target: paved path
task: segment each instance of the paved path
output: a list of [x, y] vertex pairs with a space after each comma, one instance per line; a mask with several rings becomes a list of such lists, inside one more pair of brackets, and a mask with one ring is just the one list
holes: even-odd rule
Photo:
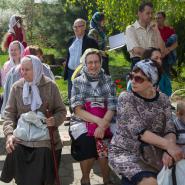
[[[62, 158], [59, 171], [59, 175], [61, 179], [62, 185], [80, 185], [80, 181], [81, 175], [80, 167], [79, 163], [74, 160], [73, 159], [70, 154], [70, 146], [68, 132], [68, 126], [65, 126], [63, 125], [59, 127], [59, 130], [60, 134], [65, 141], [64, 144], [69, 146], [64, 146], [62, 152]], [[99, 168], [96, 162], [90, 175], [91, 181], [91, 185], [101, 185], [102, 183], [102, 179], [101, 177]], [[0, 174], [2, 169], [2, 168], [6, 153], [4, 147], [4, 141], [2, 129], [2, 125], [0, 125]], [[113, 181], [115, 184], [116, 185], [120, 185], [119, 180], [113, 173], [111, 176]], [[13, 182], [7, 184], [7, 183], [0, 182], [0, 185], [15, 185], [15, 183]]]

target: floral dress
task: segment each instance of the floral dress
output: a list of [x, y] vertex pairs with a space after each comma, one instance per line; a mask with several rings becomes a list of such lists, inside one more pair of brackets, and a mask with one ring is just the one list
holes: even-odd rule
[[175, 133], [174, 125], [172, 119], [170, 102], [167, 96], [162, 93], [157, 92], [156, 96], [152, 99], [146, 99], [133, 92], [124, 92], [118, 97], [117, 116], [117, 129], [112, 139], [109, 151], [109, 162], [116, 172], [128, 178], [130, 178], [142, 171], [147, 171], [156, 172], [156, 170], [149, 166], [143, 163], [140, 156], [140, 148], [141, 142], [138, 136], [146, 130], [153, 132], [162, 137], [169, 133]]

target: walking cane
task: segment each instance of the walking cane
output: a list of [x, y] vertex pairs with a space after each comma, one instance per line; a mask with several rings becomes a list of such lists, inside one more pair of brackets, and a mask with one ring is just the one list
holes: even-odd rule
[[[56, 185], [61, 185], [60, 182], [58, 171], [58, 167], [56, 157], [55, 150], [54, 137], [53, 135], [55, 128], [54, 126], [48, 126], [49, 133], [50, 137], [50, 141], [51, 145], [52, 154], [54, 162], [54, 166], [56, 181]], [[51, 113], [49, 111], [48, 104], [47, 106], [46, 112], [46, 116], [47, 118], [51, 117]]]

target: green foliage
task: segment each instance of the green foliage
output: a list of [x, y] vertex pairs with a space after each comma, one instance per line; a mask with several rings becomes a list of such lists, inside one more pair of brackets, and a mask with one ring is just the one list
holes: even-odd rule
[[63, 54], [66, 47], [66, 43], [69, 37], [73, 35], [72, 24], [76, 18], [81, 17], [87, 20], [87, 14], [85, 8], [80, 6], [68, 5], [66, 0], [58, 0], [58, 4], [51, 4], [43, 3], [37, 4], [32, 0], [16, 0], [18, 1], [11, 0], [7, 0], [4, 4], [0, 2], [0, 10], [5, 14], [7, 9], [11, 9], [12, 14], [7, 15], [7, 19], [3, 23], [3, 30], [0, 26], [0, 40], [4, 34], [7, 30], [7, 26], [9, 17], [16, 12], [22, 16], [24, 20], [26, 27], [26, 33], [28, 44], [35, 44], [41, 47], [56, 48], [60, 53], [63, 52]]
[[0, 69], [8, 59], [8, 55], [6, 54], [1, 54], [0, 57]]
[[[137, 18], [137, 13], [138, 7], [142, 0], [93, 0], [95, 1], [87, 0], [72, 0], [74, 1], [69, 1], [74, 4], [79, 2], [81, 6], [85, 6], [88, 12], [89, 18], [90, 19], [95, 10], [103, 11], [105, 14], [107, 22], [106, 27], [106, 28], [108, 35], [124, 31], [128, 25], [129, 25], [134, 22]], [[167, 20], [169, 24], [175, 28], [180, 39], [179, 40], [180, 43], [178, 49], [178, 55], [179, 57], [178, 64], [180, 67], [184, 61], [185, 63], [185, 44], [184, 46], [185, 33], [183, 29], [181, 29], [185, 27], [185, 1], [183, 0], [151, 0], [154, 6], [154, 12], [163, 11], [165, 11], [167, 16]], [[126, 50], [124, 50], [125, 55], [126, 54]], [[144, 2], [148, 1], [150, 0], [144, 0], [146, 1]]]
[[[72, 0], [74, 1], [67, 1], [74, 4], [79, 2], [81, 6], [85, 6], [88, 11], [89, 15], [93, 16], [92, 15], [92, 14], [95, 10], [104, 11], [107, 19], [108, 23], [109, 30], [111, 30], [111, 32], [115, 30], [124, 31], [127, 25], [131, 24], [136, 18], [137, 16], [137, 12], [139, 4], [143, 1], [139, 0], [93, 0], [95, 1], [87, 0], [82, 0], [84, 1], [78, 0]], [[175, 15], [176, 19], [175, 21], [177, 22], [182, 18], [184, 18], [185, 10], [185, 2], [182, 0], [151, 0], [151, 2], [153, 2], [155, 12], [160, 11], [162, 10], [166, 12], [167, 16]]]

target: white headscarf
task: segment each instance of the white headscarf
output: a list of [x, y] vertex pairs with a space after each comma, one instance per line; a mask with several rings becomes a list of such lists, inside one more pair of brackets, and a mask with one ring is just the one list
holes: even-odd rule
[[15, 64], [11, 55], [11, 51], [10, 53], [12, 47], [14, 44], [18, 44], [19, 46], [21, 55], [20, 58], [22, 58], [24, 53], [24, 47], [21, 42], [20, 42], [16, 40], [14, 41], [12, 41], [9, 46], [8, 53], [9, 51], [10, 64], [12, 68], [13, 66], [14, 68]]
[[41, 99], [39, 90], [37, 86], [39, 83], [42, 77], [43, 73], [43, 66], [39, 58], [35, 56], [31, 55], [26, 55], [28, 56], [23, 57], [21, 61], [21, 64], [25, 62], [26, 61], [31, 60], [33, 67], [33, 81], [31, 83], [26, 81], [24, 82], [23, 89], [23, 101], [24, 105], [31, 105], [31, 110], [33, 111], [37, 111], [35, 110], [39, 109], [42, 104], [42, 100]]
[[15, 15], [11, 16], [11, 17], [9, 21], [9, 28], [8, 32], [10, 33], [14, 33], [15, 35], [15, 32], [13, 28], [16, 24], [17, 23], [16, 19], [16, 15]]

